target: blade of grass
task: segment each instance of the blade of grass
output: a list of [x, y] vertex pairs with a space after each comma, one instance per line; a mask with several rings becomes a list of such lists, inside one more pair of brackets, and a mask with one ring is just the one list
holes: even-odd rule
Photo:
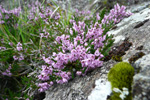
[[59, 6], [52, 0], [51, 0], [53, 4], [57, 7]]

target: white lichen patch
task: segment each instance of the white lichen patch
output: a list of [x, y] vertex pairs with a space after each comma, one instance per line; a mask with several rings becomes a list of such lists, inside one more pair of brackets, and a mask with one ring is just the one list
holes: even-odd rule
[[95, 85], [96, 85], [92, 92], [91, 93], [88, 97], [88, 100], [106, 100], [108, 95], [110, 95], [112, 91], [111, 90], [111, 86], [110, 82], [103, 79], [98, 79], [97, 81], [96, 79]]

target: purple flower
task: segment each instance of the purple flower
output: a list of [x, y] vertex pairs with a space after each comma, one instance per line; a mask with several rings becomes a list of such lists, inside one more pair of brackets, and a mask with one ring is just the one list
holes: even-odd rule
[[82, 73], [81, 71], [77, 71], [76, 73], [79, 77]]
[[99, 20], [100, 20], [100, 17], [98, 12], [96, 15], [96, 19]]
[[95, 56], [99, 56], [100, 54], [99, 49], [97, 49], [94, 54]]
[[73, 35], [73, 32], [71, 28], [70, 30], [70, 34]]
[[37, 77], [40, 78], [38, 79], [45, 81], [50, 79], [48, 75], [42, 75], [43, 73]]
[[20, 61], [24, 60], [24, 58], [23, 54], [21, 54], [17, 57], [18, 56], [13, 56], [14, 61], [15, 60], [19, 60]]
[[8, 69], [5, 70], [7, 71], [2, 72], [2, 75], [9, 76], [9, 77], [13, 75], [12, 74], [10, 71], [12, 68], [11, 67], [11, 63], [8, 68]]
[[75, 21], [71, 19], [70, 18], [70, 23], [74, 23]]
[[13, 46], [13, 43], [11, 42], [8, 43], [10, 44], [8, 45]]
[[61, 38], [62, 37], [58, 36], [57, 35], [56, 40], [59, 44], [60, 42]]
[[0, 50], [6, 50], [6, 47], [0, 47]]
[[133, 14], [130, 12], [126, 12], [125, 9], [126, 11], [126, 7], [124, 6], [119, 6], [119, 4], [115, 4], [117, 5], [114, 5], [114, 9], [110, 10], [110, 12], [108, 16], [105, 15], [102, 21], [103, 24], [109, 24], [109, 22], [114, 21], [115, 24], [121, 21], [124, 17], [127, 17]]
[[6, 23], [2, 20], [0, 20], [0, 24]]
[[51, 81], [50, 84], [51, 85], [55, 84]]
[[48, 89], [51, 85], [46, 82], [42, 83], [40, 83], [38, 84], [39, 90], [40, 92], [44, 92], [44, 91], [48, 90]]
[[46, 32], [46, 30], [42, 30], [44, 31], [44, 33], [40, 33], [40, 36], [43, 37], [48, 38], [49, 34], [50, 33]]
[[19, 57], [19, 61], [24, 60], [24, 56], [21, 54]]
[[19, 51], [23, 50], [22, 45], [19, 41], [17, 45], [17, 50]]
[[7, 15], [5, 15], [5, 19], [9, 19], [9, 16]]
[[71, 73], [71, 72], [67, 72], [67, 73], [70, 77]]
[[44, 81], [49, 80], [49, 78], [50, 80], [49, 75], [52, 75], [53, 69], [51, 66], [42, 65], [42, 69], [41, 74], [37, 77], [40, 79]]
[[13, 56], [14, 61], [15, 60], [18, 60], [18, 57], [17, 56]]
[[45, 18], [45, 15], [41, 13], [39, 13], [39, 14], [41, 18]]

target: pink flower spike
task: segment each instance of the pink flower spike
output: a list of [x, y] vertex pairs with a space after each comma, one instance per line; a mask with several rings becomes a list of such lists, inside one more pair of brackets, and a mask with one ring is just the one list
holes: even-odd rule
[[96, 19], [99, 20], [100, 20], [100, 17], [98, 12], [96, 15]]

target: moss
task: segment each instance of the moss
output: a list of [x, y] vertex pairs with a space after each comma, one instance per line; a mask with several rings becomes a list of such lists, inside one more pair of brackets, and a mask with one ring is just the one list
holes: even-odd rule
[[[110, 70], [108, 74], [108, 79], [111, 83], [112, 89], [114, 88], [118, 88], [118, 89], [122, 90], [123, 86], [124, 87], [128, 88], [129, 92], [129, 95], [124, 99], [127, 100], [132, 100], [131, 91], [131, 85], [133, 80], [134, 70], [134, 69], [129, 63], [125, 62], [121, 62], [113, 66]], [[113, 91], [113, 95], [111, 96], [111, 100], [121, 100], [120, 96], [119, 98], [120, 93], [117, 93]]]
[[113, 55], [111, 59], [117, 61], [122, 61], [122, 57], [117, 55]]

